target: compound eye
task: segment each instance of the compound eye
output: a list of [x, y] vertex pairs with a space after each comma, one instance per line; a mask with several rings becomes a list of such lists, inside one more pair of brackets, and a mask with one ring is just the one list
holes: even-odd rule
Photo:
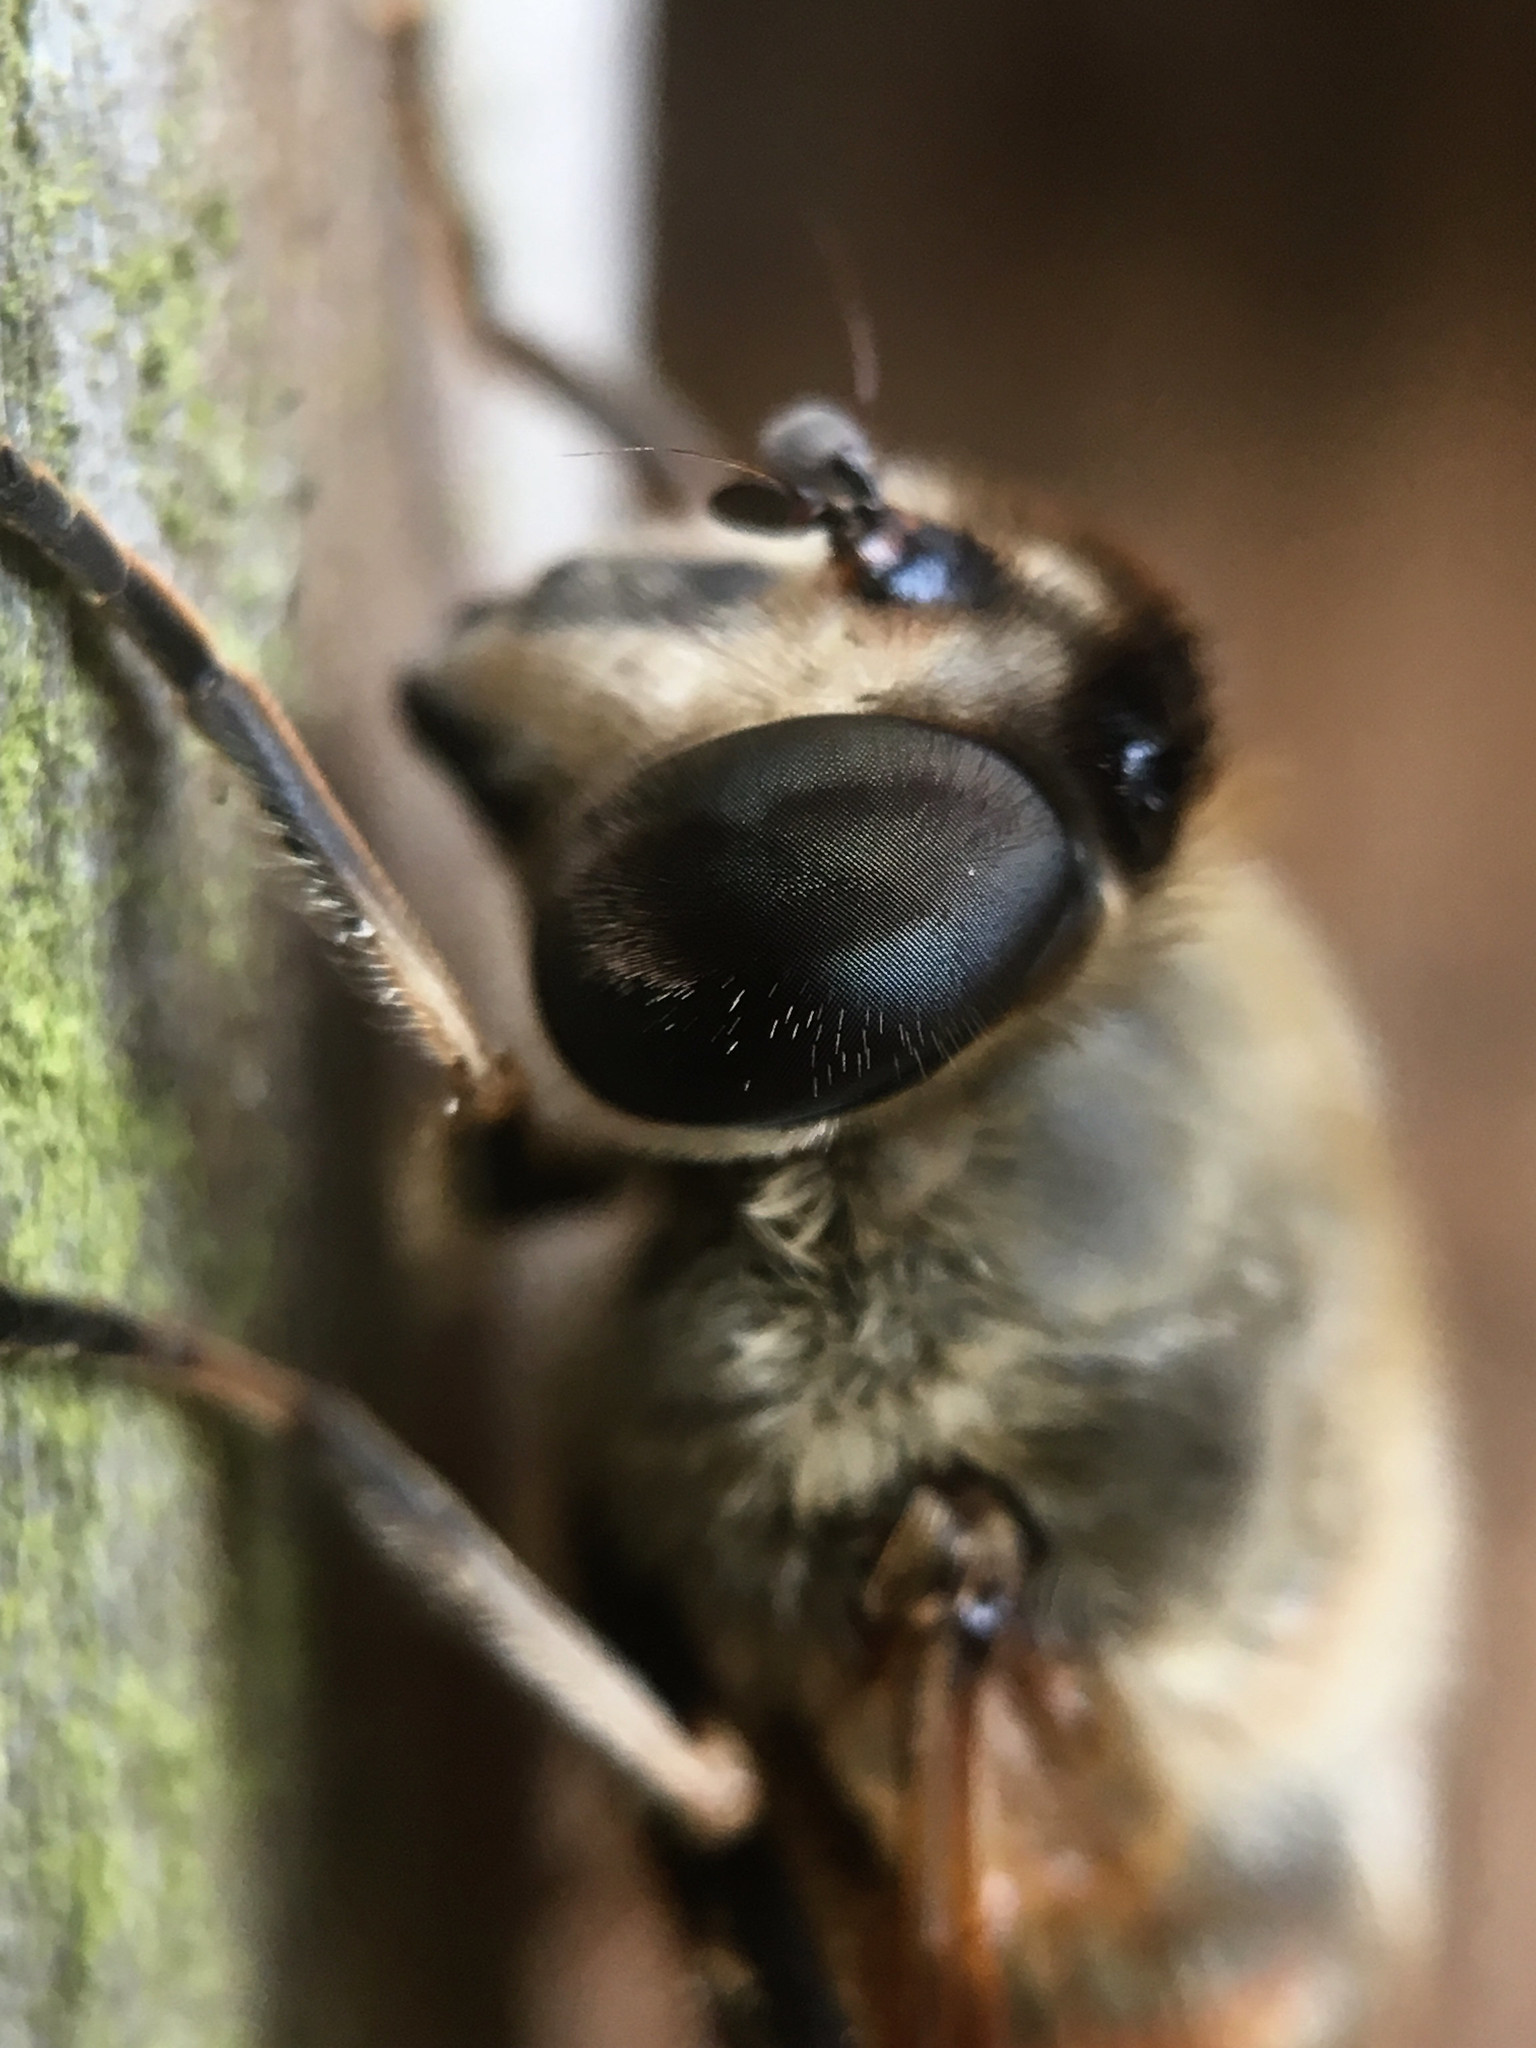
[[559, 1053], [593, 1093], [630, 1114], [681, 1125], [785, 1126], [812, 1120], [890, 1095], [944, 1064], [1061, 964], [1086, 935], [1097, 899], [1085, 858], [1046, 796], [1016, 765], [981, 744], [903, 719], [855, 714], [785, 720], [709, 741], [647, 768], [583, 822], [540, 917], [534, 961], [540, 1004]]

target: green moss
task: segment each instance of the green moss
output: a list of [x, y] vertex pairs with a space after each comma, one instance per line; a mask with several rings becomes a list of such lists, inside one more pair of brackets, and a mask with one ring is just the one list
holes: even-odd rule
[[[0, 978], [0, 1239], [7, 1278], [201, 1315], [234, 1330], [271, 1288], [272, 1217], [281, 1168], [258, 1101], [268, 1054], [261, 1012], [271, 953], [256, 917], [252, 851], [238, 805], [215, 805], [218, 771], [123, 697], [99, 656], [77, 669], [68, 609], [22, 549], [0, 553], [0, 904], [5, 905], [5, 972]], [[157, 1400], [40, 1369], [0, 1373], [0, 2038], [81, 2048], [186, 2048], [249, 2039], [247, 1838], [250, 1794], [230, 1692], [229, 1607], [216, 1491], [200, 1428]], [[58, 468], [123, 459], [168, 551], [245, 653], [274, 645], [292, 563], [256, 517], [267, 473], [265, 400], [241, 367], [256, 353], [255, 318], [238, 276], [237, 200], [196, 180], [194, 141], [215, 85], [207, 50], [180, 48], [163, 104], [161, 165], [146, 175], [113, 158], [107, 104], [36, 103], [26, 0], [0, 0], [0, 359], [7, 430]], [[113, 317], [85, 331], [124, 401], [81, 409], [55, 337], [81, 334], [79, 248], [107, 245], [93, 271]]]
[[235, 660], [281, 665], [282, 648], [266, 623], [292, 583], [292, 562], [270, 545], [250, 547], [251, 518], [265, 519], [286, 494], [279, 425], [286, 396], [252, 378], [243, 405], [232, 407], [220, 387], [219, 365], [237, 358], [247, 369], [261, 361], [260, 310], [240, 288], [241, 236], [236, 198], [219, 177], [220, 152], [210, 135], [208, 113], [216, 55], [195, 29], [182, 38], [157, 128], [158, 160], [151, 203], [136, 206], [131, 227], [89, 274], [105, 294], [111, 316], [101, 342], [132, 357], [135, 387], [125, 422], [137, 479], [165, 543], [195, 583], [216, 594], [222, 638]]
[[0, 1710], [0, 1754], [6, 1759], [0, 1881], [23, 1914], [7, 1944], [5, 1997], [30, 2041], [199, 2044], [240, 2040], [245, 2010], [230, 1918], [232, 1863], [224, 1836], [229, 1777], [222, 1761], [227, 1735], [209, 1679], [217, 1598], [206, 1511], [176, 1418], [146, 1402], [102, 1390], [61, 1392], [55, 1377], [21, 1377], [5, 1386], [3, 1493], [27, 1500], [26, 1512], [5, 1517], [6, 1591], [0, 1602], [7, 1681]]

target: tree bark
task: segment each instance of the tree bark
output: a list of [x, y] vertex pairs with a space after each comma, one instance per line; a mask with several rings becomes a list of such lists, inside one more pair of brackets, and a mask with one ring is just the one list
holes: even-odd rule
[[[261, 1963], [276, 1927], [273, 1758], [291, 1755], [296, 1637], [274, 1468], [158, 1399], [40, 1363], [0, 1374], [0, 2042], [7, 2048], [173, 2048], [252, 2039], [268, 2005]], [[287, 1027], [271, 1013], [284, 939], [265, 911], [258, 835], [225, 770], [182, 729], [153, 681], [105, 641], [26, 548], [0, 547], [0, 1252], [8, 1279], [194, 1318], [230, 1332], [270, 1332], [289, 1179]], [[282, 679], [299, 544], [296, 439], [256, 254], [272, 237], [239, 140], [255, 112], [231, 50], [239, 10], [212, 0], [13, 0], [0, 13], [0, 386], [7, 432], [57, 471], [206, 609], [226, 646]]]

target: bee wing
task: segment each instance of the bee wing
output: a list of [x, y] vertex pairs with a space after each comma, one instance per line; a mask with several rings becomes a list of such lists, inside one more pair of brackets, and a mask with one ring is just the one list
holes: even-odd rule
[[981, 1652], [949, 1626], [921, 1641], [910, 1664], [910, 1743], [902, 1814], [895, 1947], [881, 2048], [1278, 2048], [1307, 2034], [1310, 2003], [1306, 1958], [1283, 1950], [1251, 1974], [1198, 1981], [1185, 1960], [1174, 1887], [1188, 1851], [1188, 1830], [1139, 1741], [1130, 1711], [1106, 1672], [1093, 1663], [1048, 1656], [1015, 1626]]
[[[1012, 1627], [980, 1651], [952, 1626], [929, 1633], [910, 1659], [910, 1731], [898, 1874], [898, 1970], [888, 2032], [891, 2048], [1013, 2048], [1032, 2039], [1062, 2048], [1193, 2048], [1211, 2037], [1181, 2013], [1168, 1956], [1164, 1903], [1181, 1833], [1136, 1744], [1125, 1712], [1108, 1684], [1090, 1668], [1048, 1658]], [[1124, 2001], [1129, 2007], [1124, 2025], [1110, 2017]]]
[[1190, 1821], [1164, 1779], [1106, 1660], [1046, 1650], [1030, 1623], [1028, 1534], [1013, 1508], [975, 1483], [914, 1489], [863, 1590], [870, 1659], [851, 1684], [830, 1683], [796, 1743], [769, 1766], [776, 1824], [861, 2048], [1281, 2048], [1307, 2036], [1307, 1956], [1281, 1943], [1266, 1964], [1233, 1970], [1191, 1948], [1183, 1892], [1192, 1849]]
[[999, 1950], [987, 1921], [984, 1873], [977, 1853], [995, 1818], [979, 1739], [986, 1683], [950, 1630], [922, 1643], [912, 1661], [908, 1778], [903, 1804], [897, 1912], [897, 1968], [892, 1977], [891, 2048], [1009, 2048], [1009, 2018]]

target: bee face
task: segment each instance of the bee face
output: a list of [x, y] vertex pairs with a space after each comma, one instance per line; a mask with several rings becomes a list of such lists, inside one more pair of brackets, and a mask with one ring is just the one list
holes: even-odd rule
[[1044, 537], [1014, 510], [931, 473], [894, 477], [889, 505], [855, 457], [819, 455], [804, 436], [777, 456], [794, 483], [728, 486], [720, 509], [765, 525], [828, 503], [844, 471], [867, 503], [858, 532], [735, 543], [717, 530], [657, 532], [652, 553], [560, 564], [519, 601], [475, 616], [438, 677], [413, 689], [415, 720], [523, 857], [535, 900], [534, 984], [543, 1024], [563, 1062], [602, 1103], [658, 1125], [776, 1131], [819, 1123], [913, 1087], [1067, 982], [1127, 896], [1154, 886], [1208, 765], [1209, 717], [1186, 630], [1167, 604], [1123, 565]]

